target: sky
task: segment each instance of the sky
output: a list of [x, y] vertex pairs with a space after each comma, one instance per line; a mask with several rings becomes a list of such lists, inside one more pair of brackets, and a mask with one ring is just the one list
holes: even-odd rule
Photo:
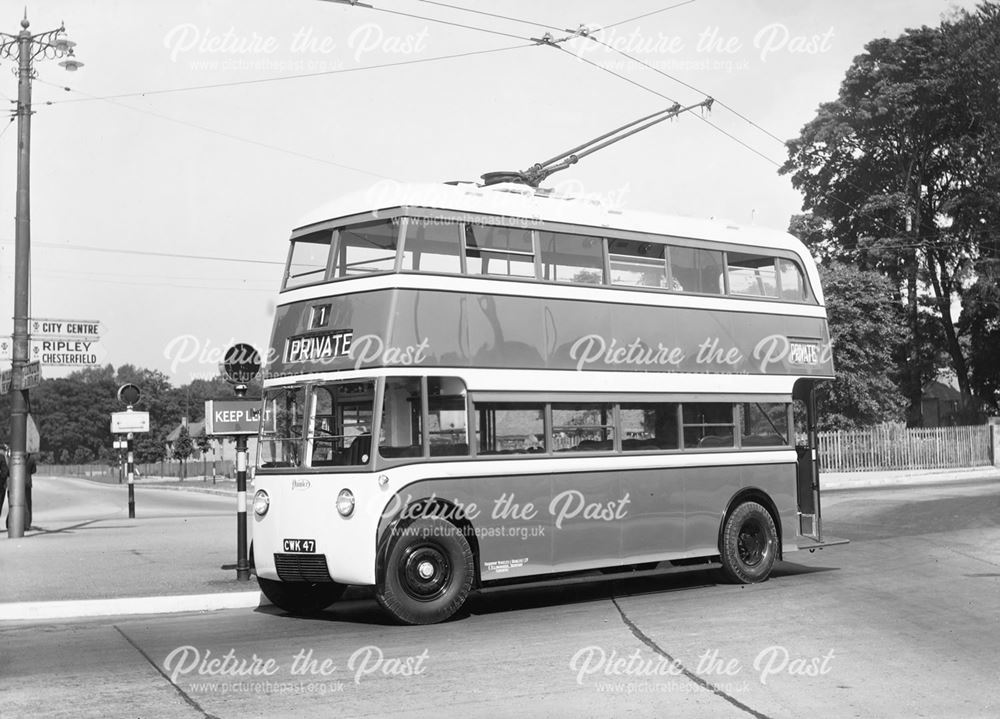
[[[690, 106], [712, 96], [717, 103], [703, 123], [693, 112], [658, 125], [582, 160], [543, 184], [635, 209], [786, 229], [791, 215], [801, 211], [801, 197], [777, 168], [787, 158], [784, 146], [836, 92], [849, 64], [871, 39], [897, 36], [907, 28], [936, 24], [956, 8], [974, 8], [972, 0], [636, 0], [614, 3], [586, 1], [371, 0], [372, 8], [322, 0], [175, 0], [166, 4], [120, 0], [49, 0], [25, 5], [33, 34], [65, 26], [83, 68], [69, 74], [53, 59], [36, 60], [31, 140], [31, 318], [99, 322], [101, 338], [90, 348], [99, 364], [132, 364], [162, 371], [177, 385], [215, 375], [224, 350], [238, 340], [266, 349], [290, 231], [308, 211], [335, 198], [383, 182], [475, 181], [486, 171], [522, 169], [675, 102]], [[12, 332], [17, 126], [0, 117], [0, 333]], [[0, 102], [13, 111], [18, 86], [12, 59], [0, 56]], [[0, 33], [18, 33], [25, 6], [5, 0], [0, 6]], [[582, 25], [603, 44], [577, 36], [555, 47], [531, 42], [547, 32], [559, 40]], [[43, 377], [63, 377], [75, 368], [43, 366]]]

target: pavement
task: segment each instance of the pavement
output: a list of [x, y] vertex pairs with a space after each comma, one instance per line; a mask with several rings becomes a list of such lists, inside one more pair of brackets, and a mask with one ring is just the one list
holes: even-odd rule
[[[126, 486], [83, 479], [35, 475], [33, 492], [35, 511], [32, 528], [21, 538], [8, 540], [5, 528], [0, 527], [0, 622], [52, 620], [106, 616], [192, 612], [255, 607], [267, 604], [253, 579], [239, 582], [236, 575], [236, 507], [235, 482], [185, 481], [149, 478], [136, 483], [136, 518], [128, 519]], [[1000, 481], [1000, 467], [967, 470], [834, 473], [820, 475], [823, 491], [954, 482]]]

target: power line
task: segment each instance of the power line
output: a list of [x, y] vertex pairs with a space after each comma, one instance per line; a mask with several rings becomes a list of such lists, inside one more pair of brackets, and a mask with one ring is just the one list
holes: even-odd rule
[[[586, 34], [585, 37], [615, 52], [632, 61], [637, 63], [692, 90], [701, 94], [708, 94], [702, 90], [672, 75], [609, 44], [598, 39], [590, 34]], [[715, 98], [716, 103], [757, 129], [785, 146], [785, 141], [775, 135], [729, 105], [722, 101]]]
[[366, 5], [362, 5], [362, 7], [379, 12], [441, 24], [456, 27], [467, 29], [484, 33], [516, 39], [523, 40], [530, 40], [530, 38], [513, 34], [465, 24], [428, 17], [409, 13]]
[[[33, 242], [31, 245], [65, 250], [127, 254], [143, 256], [211, 261], [236, 262], [241, 263], [285, 266], [283, 261], [258, 259], [254, 258], [228, 257], [163, 252], [144, 250], [102, 247], [83, 245], [74, 245], [44, 242]], [[4, 244], [10, 244], [10, 241], [4, 241]]]
[[686, 5], [691, 4], [697, 0], [685, 0], [685, 1], [666, 7], [613, 23], [604, 27], [605, 29], [615, 27], [619, 25], [626, 24], [634, 21]]
[[[574, 57], [615, 77], [671, 102], [677, 103], [676, 100], [650, 87], [622, 75], [607, 67], [581, 56]], [[717, 125], [701, 115], [695, 114], [694, 116], [714, 129], [742, 146], [776, 167], [781, 167], [780, 163], [766, 155]], [[567, 54], [574, 54], [560, 45], [553, 43], [547, 43]]]
[[[385, 179], [393, 180], [397, 179], [382, 174], [297, 151], [255, 140], [234, 135], [212, 128], [145, 109], [122, 103], [112, 99], [104, 99], [107, 103], [139, 113], [147, 115], [239, 142], [330, 165], [343, 169]], [[103, 99], [65, 86], [63, 89], [85, 95], [95, 99]], [[57, 87], [63, 87], [46, 81], [39, 78], [35, 78], [40, 82]]]
[[565, 28], [561, 28], [543, 23], [536, 22], [493, 13], [473, 9], [441, 2], [434, 0], [418, 0], [419, 2], [453, 9], [465, 12], [507, 20], [509, 21], [536, 27], [542, 27], [560, 32], [565, 31]]
[[[349, 68], [340, 68], [332, 70], [228, 82], [140, 91], [101, 96], [90, 95], [86, 97], [72, 99], [44, 101], [46, 105], [58, 105], [85, 102], [114, 100], [202, 90], [235, 87], [333, 75], [367, 71], [447, 60], [501, 52], [535, 46], [536, 42], [521, 45], [458, 53], [427, 58], [412, 58], [408, 60]], [[70, 88], [48, 83], [68, 91], [74, 91]]]

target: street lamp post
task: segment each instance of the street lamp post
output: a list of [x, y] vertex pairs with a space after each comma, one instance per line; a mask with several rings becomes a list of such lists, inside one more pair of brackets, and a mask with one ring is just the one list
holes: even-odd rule
[[18, 144], [15, 245], [15, 277], [13, 331], [11, 426], [11, 453], [9, 487], [8, 538], [21, 538], [26, 528], [27, 433], [28, 390], [22, 388], [21, 380], [24, 366], [28, 363], [29, 351], [30, 224], [29, 196], [31, 93], [31, 82], [34, 76], [33, 63], [35, 59], [66, 58], [59, 64], [67, 70], [74, 71], [83, 65], [73, 57], [73, 43], [66, 38], [64, 27], [33, 35], [28, 30], [29, 24], [26, 14], [20, 25], [22, 29], [16, 36], [0, 32], [0, 58], [17, 59], [18, 93], [16, 113], [18, 120]]

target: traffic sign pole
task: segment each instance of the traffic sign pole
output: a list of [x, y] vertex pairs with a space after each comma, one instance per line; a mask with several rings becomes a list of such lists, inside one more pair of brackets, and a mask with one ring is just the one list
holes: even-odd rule
[[247, 440], [245, 435], [238, 435], [236, 441], [237, 470], [236, 474], [237, 482], [237, 580], [242, 581], [248, 581], [250, 577], [247, 543], [247, 526], [246, 521], [247, 515], [246, 492], [247, 462]]
[[[248, 581], [250, 577], [250, 567], [248, 558], [246, 512], [247, 439], [245, 434], [237, 434], [236, 439], [237, 471], [237, 581]], [[245, 396], [248, 384], [260, 371], [261, 365], [259, 353], [249, 344], [240, 343], [230, 347], [227, 351], [222, 364], [223, 373], [228, 382], [233, 383], [236, 396], [242, 400]]]
[[135, 519], [134, 475], [133, 433], [129, 432], [127, 436], [127, 461], [128, 505], [129, 519]]

